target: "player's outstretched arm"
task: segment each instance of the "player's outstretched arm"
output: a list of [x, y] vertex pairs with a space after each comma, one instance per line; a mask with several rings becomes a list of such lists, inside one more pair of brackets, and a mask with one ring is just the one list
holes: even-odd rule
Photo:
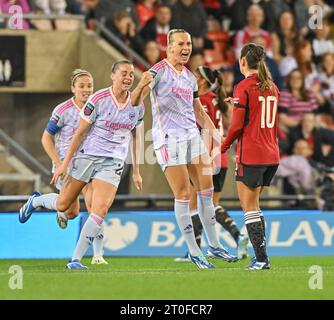
[[201, 128], [210, 130], [211, 133], [215, 128], [215, 127], [212, 121], [209, 116], [205, 111], [201, 103], [199, 98], [195, 98], [193, 103], [195, 115], [197, 121]]
[[221, 152], [225, 153], [228, 149], [237, 138], [241, 135], [244, 125], [246, 111], [246, 107], [234, 107], [233, 115], [232, 117], [232, 121], [226, 138], [223, 143], [221, 148]]
[[137, 190], [140, 191], [142, 190], [142, 178], [140, 174], [140, 159], [142, 142], [141, 139], [141, 130], [142, 126], [140, 125], [135, 128], [132, 132], [132, 146], [131, 153], [132, 159], [133, 173], [132, 178], [134, 183]]
[[137, 86], [132, 92], [131, 95], [131, 102], [132, 106], [137, 106], [142, 103], [151, 90], [149, 86], [153, 80], [153, 75], [148, 71], [147, 71], [142, 74], [142, 77]]
[[50, 183], [55, 185], [59, 177], [63, 177], [66, 176], [68, 166], [73, 156], [78, 149], [82, 143], [91, 125], [88, 121], [82, 118], [80, 120], [79, 126], [74, 135], [68, 148], [64, 159], [63, 162], [59, 168], [57, 168], [52, 179]]
[[201, 128], [205, 130], [206, 135], [209, 135], [203, 140], [207, 141], [207, 138], [209, 142], [207, 146], [208, 150], [212, 150], [212, 141], [211, 137], [218, 141], [220, 145], [221, 137], [219, 131], [215, 127], [212, 121], [209, 116], [205, 111], [201, 103], [199, 98], [195, 98], [193, 103], [195, 115], [197, 121]]
[[41, 140], [42, 145], [45, 151], [49, 157], [53, 162], [55, 164], [56, 168], [60, 166], [61, 165], [61, 161], [56, 150], [55, 144], [54, 141], [54, 136], [45, 130], [43, 133]]
[[230, 126], [232, 121], [233, 111], [233, 105], [231, 103], [227, 103], [227, 110], [222, 115], [223, 124], [224, 132], [228, 131], [227, 130]]

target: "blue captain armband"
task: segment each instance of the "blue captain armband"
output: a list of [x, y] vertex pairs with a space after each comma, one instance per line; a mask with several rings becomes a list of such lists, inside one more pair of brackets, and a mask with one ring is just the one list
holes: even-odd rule
[[49, 120], [45, 129], [49, 134], [54, 135], [58, 132], [61, 128], [51, 120]]

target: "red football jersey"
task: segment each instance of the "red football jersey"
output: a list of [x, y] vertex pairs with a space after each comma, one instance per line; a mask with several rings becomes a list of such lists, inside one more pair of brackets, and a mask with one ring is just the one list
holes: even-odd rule
[[[211, 91], [208, 91], [208, 92], [204, 94], [199, 97], [202, 104], [206, 112], [209, 116], [213, 122], [216, 128], [219, 129], [221, 136], [224, 132], [223, 123], [222, 113], [219, 108], [217, 96]], [[221, 167], [224, 168], [228, 168], [228, 157], [226, 152], [221, 154]]]
[[222, 146], [223, 152], [226, 152], [234, 140], [238, 138], [236, 162], [248, 165], [274, 165], [279, 163], [279, 152], [277, 132], [278, 118], [277, 105], [280, 93], [274, 82], [272, 88], [272, 94], [268, 88], [262, 92], [258, 87], [259, 78], [256, 73], [247, 77], [236, 86], [234, 90], [234, 106], [232, 122], [226, 138]]

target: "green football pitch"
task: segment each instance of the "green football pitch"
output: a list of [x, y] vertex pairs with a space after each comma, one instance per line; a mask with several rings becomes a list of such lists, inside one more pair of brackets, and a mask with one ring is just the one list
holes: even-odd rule
[[[65, 270], [66, 260], [0, 260], [0, 299], [120, 299], [124, 300], [139, 299], [153, 300], [158, 299], [205, 299], [223, 300], [228, 299], [334, 299], [334, 257], [271, 257], [271, 270], [255, 271], [248, 271], [244, 269], [250, 260], [231, 263], [214, 260], [215, 269], [201, 270], [191, 263], [175, 263], [172, 258], [142, 258], [108, 257], [109, 265], [90, 265], [90, 259], [86, 258], [82, 262], [90, 267], [88, 271], [72, 270]], [[21, 266], [23, 272], [22, 289], [10, 289], [9, 284], [19, 285], [15, 277], [19, 274], [8, 273], [13, 265]], [[320, 266], [315, 273], [310, 273], [314, 265]], [[319, 287], [312, 290], [309, 285]]]

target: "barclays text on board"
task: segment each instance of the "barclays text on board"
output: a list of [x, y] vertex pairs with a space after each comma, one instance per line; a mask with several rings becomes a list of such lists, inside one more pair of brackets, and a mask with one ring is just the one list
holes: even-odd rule
[[[105, 255], [122, 256], [181, 256], [186, 252], [186, 246], [177, 226], [173, 212], [134, 212], [115, 212], [108, 214], [105, 220], [105, 236], [104, 247]], [[0, 258], [66, 258], [70, 257], [75, 245], [81, 227], [88, 215], [83, 212], [79, 218], [71, 222], [66, 230], [60, 230], [55, 221], [55, 213], [38, 213], [25, 225], [19, 224], [15, 214], [0, 214], [0, 231], [6, 242], [0, 251]], [[268, 250], [270, 256], [303, 256], [334, 255], [334, 212], [322, 213], [318, 211], [266, 211], [266, 227]], [[224, 245], [234, 252], [236, 247], [232, 237], [217, 223], [217, 229]], [[242, 212], [230, 212], [243, 233], [245, 230]], [[88, 255], [93, 254], [89, 250]], [[205, 240], [202, 245], [206, 246]]]

